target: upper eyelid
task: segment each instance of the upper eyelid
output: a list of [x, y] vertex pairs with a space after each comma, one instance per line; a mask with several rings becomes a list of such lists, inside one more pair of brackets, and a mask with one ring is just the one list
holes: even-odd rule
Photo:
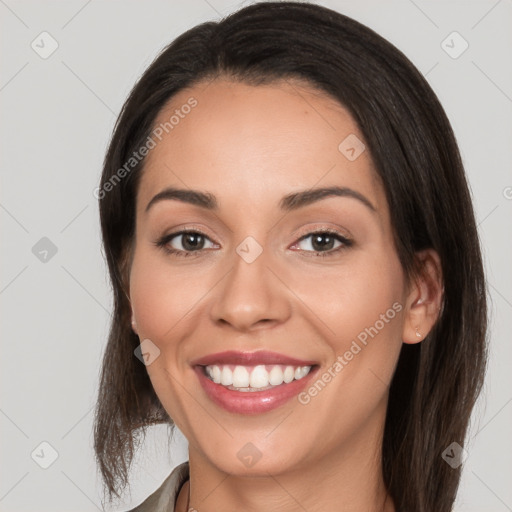
[[[299, 233], [297, 233], [293, 236], [300, 237], [318, 232], [331, 232], [350, 239], [353, 237], [350, 231], [346, 228], [342, 228], [341, 226], [335, 227], [330, 227], [321, 222], [313, 222], [313, 227], [310, 226], [303, 229], [298, 229]], [[197, 232], [205, 236], [211, 237], [203, 227], [197, 227], [193, 225], [188, 225], [186, 224], [171, 231], [168, 236], [181, 234], [184, 232]]]
[[340, 232], [343, 230], [332, 228], [322, 227], [324, 228], [312, 228], [314, 229], [309, 228], [305, 230], [303, 234], [295, 235], [299, 237], [299, 240], [317, 233], [328, 233], [342, 237], [348, 239], [353, 237], [347, 233]]

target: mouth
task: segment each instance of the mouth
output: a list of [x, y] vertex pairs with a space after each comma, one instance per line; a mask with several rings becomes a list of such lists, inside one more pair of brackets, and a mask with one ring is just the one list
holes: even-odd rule
[[249, 353], [231, 351], [211, 355], [193, 362], [193, 367], [207, 396], [217, 405], [230, 412], [242, 414], [258, 414], [272, 410], [283, 405], [301, 392], [319, 368], [318, 364], [312, 361], [299, 360], [271, 352], [259, 352]]
[[202, 366], [204, 375], [216, 384], [219, 384], [231, 390], [243, 392], [256, 392], [274, 388], [283, 384], [288, 384], [293, 381], [302, 379], [311, 372], [312, 366], [306, 366], [262, 365], [252, 366], [232, 365], [227, 364], [223, 365], [214, 365]]

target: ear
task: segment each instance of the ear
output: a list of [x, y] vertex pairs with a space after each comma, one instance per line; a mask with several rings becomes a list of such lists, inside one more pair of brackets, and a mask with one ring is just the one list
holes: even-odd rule
[[411, 281], [405, 309], [402, 339], [404, 343], [412, 344], [420, 342], [429, 334], [440, 314], [444, 291], [442, 271], [440, 259], [436, 251], [432, 249], [427, 249], [416, 253], [418, 271]]
[[[119, 262], [119, 269], [121, 284], [122, 289], [127, 299], [129, 304], [131, 305], [130, 289], [130, 273], [131, 267], [133, 260], [133, 241], [123, 248]], [[134, 315], [133, 308], [131, 310], [131, 322], [132, 330], [138, 335], [137, 323]]]
[[132, 329], [138, 336], [137, 324], [132, 310], [132, 312], [131, 323]]

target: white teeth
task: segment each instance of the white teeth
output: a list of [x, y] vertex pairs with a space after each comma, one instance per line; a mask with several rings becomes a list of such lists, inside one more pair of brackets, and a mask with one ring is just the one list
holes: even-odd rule
[[236, 366], [233, 372], [233, 381], [232, 386], [242, 388], [249, 386], [249, 373], [247, 369], [243, 366]]
[[225, 365], [222, 369], [221, 375], [221, 379], [220, 383], [225, 386], [232, 385], [233, 383], [233, 373], [229, 367]]
[[287, 366], [284, 372], [284, 381], [285, 383], [289, 383], [294, 380], [295, 372], [294, 368], [290, 366]]
[[280, 385], [282, 384], [284, 379], [283, 372], [279, 366], [274, 366], [270, 372], [269, 377], [269, 384], [276, 386], [276, 385]]
[[211, 365], [206, 367], [206, 373], [210, 378], [214, 382], [233, 389], [235, 388], [240, 391], [259, 390], [266, 389], [296, 380], [300, 380], [308, 374], [312, 366], [304, 366], [300, 367], [277, 365], [258, 365], [254, 367], [249, 367], [238, 365]]
[[213, 366], [212, 371], [212, 378], [215, 383], [220, 383], [221, 381], [221, 371], [219, 367], [217, 366]]
[[297, 367], [295, 370], [295, 379], [298, 380], [299, 380], [304, 377], [309, 373], [310, 367]]
[[254, 368], [251, 373], [250, 378], [250, 387], [257, 388], [262, 388], [268, 386], [269, 382], [269, 375], [266, 370], [264, 365], [259, 365]]

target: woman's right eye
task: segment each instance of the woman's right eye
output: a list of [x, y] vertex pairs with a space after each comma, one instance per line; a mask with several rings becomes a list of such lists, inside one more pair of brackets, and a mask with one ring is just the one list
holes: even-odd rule
[[194, 252], [199, 252], [205, 248], [205, 241], [208, 240], [210, 244], [214, 245], [206, 235], [197, 231], [181, 231], [166, 235], [157, 241], [155, 244], [159, 247], [163, 249], [168, 253], [178, 256], [188, 256]]

